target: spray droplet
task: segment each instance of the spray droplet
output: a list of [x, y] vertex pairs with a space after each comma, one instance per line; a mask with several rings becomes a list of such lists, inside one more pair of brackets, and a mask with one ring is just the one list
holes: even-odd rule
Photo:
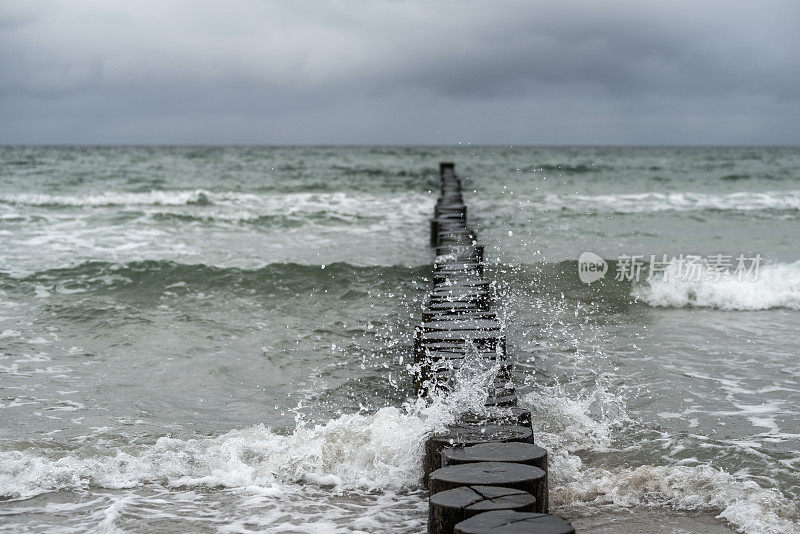
[[509, 229], [508, 234], [509, 237], [513, 236], [513, 231], [510, 231]]

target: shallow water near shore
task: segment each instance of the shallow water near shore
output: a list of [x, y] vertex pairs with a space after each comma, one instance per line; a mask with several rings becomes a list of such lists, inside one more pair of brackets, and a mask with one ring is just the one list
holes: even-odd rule
[[[800, 364], [796, 334], [800, 319], [800, 150], [772, 148], [461, 147], [114, 147], [0, 147], [0, 532], [130, 531], [317, 532], [419, 532], [424, 530], [428, 502], [419, 482], [423, 440], [481, 391], [472, 383], [457, 401], [442, 399], [430, 407], [415, 401], [408, 370], [412, 334], [431, 275], [427, 222], [435, 200], [439, 160], [453, 160], [464, 182], [470, 221], [484, 245], [506, 330], [521, 402], [533, 412], [536, 441], [550, 450], [551, 509], [589, 532], [621, 532], [640, 521], [668, 532], [800, 532]], [[758, 280], [713, 281], [613, 280], [620, 255], [762, 256]], [[577, 259], [584, 250], [596, 253], [611, 265], [607, 278], [589, 287], [578, 279]]]

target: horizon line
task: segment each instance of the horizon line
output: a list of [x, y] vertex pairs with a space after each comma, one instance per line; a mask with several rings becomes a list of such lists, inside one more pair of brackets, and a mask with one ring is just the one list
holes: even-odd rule
[[0, 143], [0, 147], [5, 148], [65, 147], [84, 148], [121, 148], [126, 147], [155, 148], [159, 147], [168, 148], [186, 148], [197, 147], [214, 148], [237, 147], [284, 148], [317, 147], [323, 148], [370, 147], [401, 147], [440, 148], [467, 148], [474, 147], [497, 148], [565, 148], [569, 147], [578, 148], [800, 148], [800, 144], [716, 144], [712, 143], [704, 144], [642, 144], [612, 143], [608, 144], [596, 143], [587, 144], [583, 143], [555, 143], [551, 144], [539, 143], [458, 143], [454, 144], [400, 143]]

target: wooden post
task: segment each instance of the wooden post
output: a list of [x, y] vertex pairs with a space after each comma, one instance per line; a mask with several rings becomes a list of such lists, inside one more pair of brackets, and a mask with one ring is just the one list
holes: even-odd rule
[[453, 174], [454, 170], [454, 163], [450, 162], [441, 162], [440, 165], [440, 177], [443, 178], [447, 173], [452, 174]]
[[546, 502], [545, 472], [539, 468], [530, 465], [505, 462], [478, 462], [472, 463], [452, 465], [435, 470], [429, 476], [429, 489], [432, 494], [462, 486], [471, 485], [483, 485], [509, 487], [529, 492], [537, 498], [537, 502], [542, 503]]
[[462, 414], [459, 425], [429, 439], [425, 444], [424, 473], [423, 482], [431, 490], [428, 531], [435, 534], [456, 532], [488, 534], [492, 532], [562, 534], [573, 531], [569, 522], [539, 513], [548, 511], [547, 470], [547, 452], [533, 443], [531, 412], [519, 406], [508, 360], [506, 339], [501, 323], [492, 309], [490, 286], [484, 277], [485, 249], [477, 240], [476, 234], [467, 224], [467, 207], [463, 200], [462, 185], [452, 162], [440, 162], [440, 192], [430, 224], [430, 244], [435, 252], [433, 286], [423, 307], [423, 323], [415, 328], [413, 345], [414, 361], [419, 365], [416, 378], [419, 395], [424, 396], [435, 390], [445, 394], [457, 387], [455, 371], [472, 361], [465, 356], [475, 350], [480, 358], [499, 366], [499, 371], [489, 389], [485, 407], [480, 413]]
[[537, 503], [535, 512], [549, 513], [547, 474], [548, 469], [547, 460], [547, 450], [534, 444], [515, 442], [490, 442], [466, 447], [450, 447], [443, 449], [441, 454], [443, 467], [468, 463], [487, 462], [498, 462], [519, 463], [533, 466], [542, 470], [545, 474], [543, 482], [545, 499]]
[[570, 522], [558, 517], [537, 513], [509, 511], [490, 511], [472, 517], [457, 524], [454, 529], [454, 534], [495, 534], [499, 532], [506, 534], [576, 534]]
[[529, 427], [510, 425], [493, 425], [489, 424], [481, 426], [460, 427], [452, 428], [450, 432], [429, 438], [425, 446], [425, 456], [423, 464], [425, 484], [431, 472], [441, 467], [441, 452], [445, 447], [454, 446], [467, 446], [494, 441], [501, 442], [513, 441], [533, 443], [533, 434]]
[[428, 534], [451, 534], [456, 524], [477, 514], [494, 510], [534, 511], [535, 497], [525, 491], [510, 488], [487, 486], [464, 486], [432, 495], [429, 504]]

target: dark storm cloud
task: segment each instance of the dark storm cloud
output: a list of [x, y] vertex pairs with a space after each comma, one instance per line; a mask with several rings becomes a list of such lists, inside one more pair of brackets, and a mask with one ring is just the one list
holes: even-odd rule
[[459, 141], [478, 143], [800, 143], [800, 63], [796, 53], [800, 40], [794, 27], [800, 18], [798, 2], [554, 2], [516, 1], [485, 2], [359, 1], [321, 2], [204, 1], [113, 2], [5, 2], [0, 10], [0, 142], [11, 143], [451, 143]]

